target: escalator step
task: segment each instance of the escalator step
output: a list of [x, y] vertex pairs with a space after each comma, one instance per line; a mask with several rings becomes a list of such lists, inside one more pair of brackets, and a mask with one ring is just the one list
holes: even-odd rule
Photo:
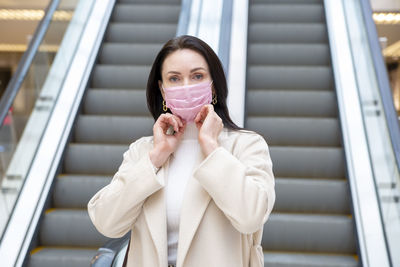
[[128, 65], [130, 66], [110, 65], [96, 65], [94, 68], [93, 75], [92, 86], [99, 88], [145, 88], [150, 70], [150, 66], [136, 66]]
[[288, 251], [296, 252], [300, 251], [305, 252], [322, 252], [337, 253], [356, 254], [356, 249], [354, 235], [354, 226], [351, 216], [339, 215], [301, 214], [299, 213], [273, 213], [268, 222], [264, 227], [262, 245], [265, 250]]
[[[177, 28], [176, 24], [156, 24], [158, 23], [150, 24], [143, 24], [121, 23], [110, 23], [107, 30], [105, 38], [106, 42], [114, 42], [137, 43], [164, 43], [174, 36]], [[149, 34], [150, 31], [153, 34]]]
[[155, 120], [149, 116], [144, 117], [134, 116], [106, 116], [86, 115], [82, 115], [78, 118], [75, 130], [75, 141], [81, 143], [97, 143], [130, 144], [135, 140], [143, 136], [148, 136], [152, 135], [152, 128]]
[[252, 43], [328, 43], [328, 38], [326, 28], [324, 24], [320, 23], [302, 23], [298, 24], [284, 23], [253, 23], [249, 25], [248, 40]]
[[162, 1], [161, 4], [155, 6], [150, 4], [135, 5], [129, 4], [116, 4], [112, 16], [111, 20], [114, 22], [145, 23], [177, 23], [178, 21], [180, 10], [180, 5], [162, 5]]
[[30, 267], [60, 267], [83, 266], [89, 266], [90, 261], [97, 252], [97, 248], [90, 249], [78, 248], [70, 248], [60, 247], [62, 248], [54, 247], [39, 247], [34, 251], [30, 257], [30, 260], [27, 266]]
[[85, 114], [118, 115], [143, 116], [150, 116], [150, 112], [148, 111], [147, 106], [146, 94], [145, 89], [92, 89], [92, 88], [87, 91], [83, 106], [83, 111]]
[[121, 3], [138, 4], [181, 4], [181, 0], [120, 0], [117, 2]]
[[324, 22], [324, 10], [322, 4], [300, 4], [294, 3], [290, 5], [290, 8], [288, 8], [287, 4], [280, 4], [264, 2], [261, 4], [255, 4], [250, 6], [249, 15], [249, 23], [258, 22], [265, 22], [304, 23], [317, 23]]
[[53, 197], [53, 204], [55, 208], [67, 208], [86, 209], [88, 203], [92, 196], [96, 194], [99, 190], [110, 183], [112, 176], [78, 175], [61, 175], [55, 180], [55, 185]]
[[102, 47], [99, 57], [99, 64], [122, 65], [151, 65], [153, 62], [157, 53], [161, 48], [163, 44], [152, 44], [154, 43], [146, 44], [138, 44], [116, 43], [105, 43]]
[[66, 149], [66, 152], [64, 162], [64, 172], [70, 174], [106, 175], [113, 175], [118, 169], [123, 159], [123, 153], [129, 149], [129, 145], [111, 145], [89, 144], [80, 144], [70, 143]]
[[348, 189], [348, 183], [346, 180], [330, 179], [324, 179], [284, 178], [277, 177], [275, 180], [275, 188], [277, 197], [274, 208], [274, 212], [306, 212], [311, 213], [350, 214], [350, 193]]
[[130, 143], [142, 136], [151, 134], [153, 121], [147, 108], [145, 89], [151, 65], [157, 53], [165, 42], [175, 36], [181, 8], [181, 0], [117, 0], [98, 55], [96, 64], [91, 71], [91, 78], [82, 105], [82, 114], [78, 115], [72, 134], [72, 143], [67, 144], [60, 168], [62, 174], [55, 179], [48, 206], [52, 208], [43, 213], [33, 245], [40, 245], [32, 253], [27, 266], [59, 266], [88, 266], [99, 248], [111, 239], [103, 236], [96, 230], [87, 213], [87, 203], [94, 194], [109, 183], [123, 160], [123, 153], [128, 150]]
[[256, 117], [248, 116], [246, 123], [247, 127], [263, 135], [268, 142], [269, 145], [300, 146], [341, 146], [339, 122], [336, 118], [305, 118], [295, 117], [297, 118], [289, 117]]
[[305, 66], [310, 65], [330, 65], [330, 52], [327, 44], [278, 44], [280, 43], [270, 44], [257, 43], [255, 44], [249, 44], [248, 49], [248, 64], [253, 65], [258, 65], [262, 64], [267, 65], [301, 65]]
[[[262, 4], [266, 3], [271, 4], [275, 3], [276, 4], [291, 4], [289, 5], [296, 4], [322, 4], [323, 2], [323, 0], [251, 0], [249, 1], [251, 5], [256, 4]], [[122, 0], [125, 1], [130, 1], [128, 0]], [[130, 0], [133, 1], [137, 1], [135, 0]], [[145, 0], [141, 0], [143, 1]]]
[[[291, 89], [295, 88], [299, 90], [333, 90], [333, 77], [331, 68], [327, 66], [249, 66], [247, 75], [248, 79], [248, 89]], [[286, 77], [283, 79], [280, 77]]]
[[357, 267], [359, 266], [356, 255], [325, 254], [309, 253], [294, 253], [284, 252], [264, 251], [264, 262], [265, 266], [272, 267], [336, 267], [340, 266], [343, 267]]
[[270, 146], [271, 158], [274, 159], [274, 173], [276, 177], [293, 177], [316, 178], [334, 178], [343, 179], [345, 175], [344, 153], [342, 148], [324, 147], [301, 147], [279, 146]]
[[309, 117], [337, 117], [337, 110], [336, 97], [334, 91], [303, 91], [299, 90], [295, 91], [287, 90], [247, 90], [247, 97], [246, 114], [249, 116], [276, 116]]
[[89, 217], [88, 213], [86, 209], [54, 209], [46, 212], [44, 215], [39, 235], [42, 246], [58, 246], [85, 247], [100, 247], [109, 239], [100, 234], [95, 228]]

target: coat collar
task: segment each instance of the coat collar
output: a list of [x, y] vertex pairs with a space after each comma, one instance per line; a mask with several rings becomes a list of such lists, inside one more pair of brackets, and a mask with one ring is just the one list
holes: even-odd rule
[[[184, 198], [181, 209], [177, 258], [177, 267], [181, 267], [183, 264], [191, 243], [206, 209], [211, 199], [209, 195], [195, 178], [191, 177], [188, 181], [185, 189]], [[160, 266], [168, 266], [167, 225], [166, 211], [165, 190], [166, 189], [162, 188], [147, 198], [143, 206], [143, 210], [158, 256]], [[167, 183], [169, 164], [169, 158], [157, 175]], [[193, 168], [197, 168], [205, 158], [202, 152], [200, 151], [195, 164]], [[224, 129], [218, 138], [221, 145], [227, 135], [227, 131]]]

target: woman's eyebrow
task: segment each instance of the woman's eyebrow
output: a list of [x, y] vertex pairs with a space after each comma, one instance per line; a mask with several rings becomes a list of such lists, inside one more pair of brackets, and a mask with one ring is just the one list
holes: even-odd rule
[[[202, 67], [198, 67], [196, 68], [195, 68], [190, 71], [191, 73], [199, 70], [203, 70], [206, 71], [206, 69]], [[168, 71], [167, 74], [182, 74], [178, 71]]]
[[202, 70], [206, 71], [206, 69], [202, 67], [198, 67], [193, 69], [192, 68], [191, 72], [196, 72], [194, 71]]
[[171, 73], [174, 74], [180, 74], [180, 72], [176, 71], [168, 71], [167, 74]]

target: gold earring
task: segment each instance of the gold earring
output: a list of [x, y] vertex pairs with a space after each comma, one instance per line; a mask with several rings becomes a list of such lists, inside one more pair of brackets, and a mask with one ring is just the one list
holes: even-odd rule
[[217, 104], [217, 95], [215, 94], [213, 94], [212, 104], [214, 105]]
[[167, 107], [164, 99], [162, 103], [163, 105], [163, 111], [166, 112], [167, 111]]

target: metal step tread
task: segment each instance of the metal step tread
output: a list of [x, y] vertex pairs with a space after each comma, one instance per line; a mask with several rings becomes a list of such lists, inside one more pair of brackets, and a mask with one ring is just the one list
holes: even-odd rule
[[[124, 116], [142, 116], [146, 117], [151, 115], [147, 108], [146, 89], [98, 89], [90, 88], [87, 92], [83, 104], [83, 113], [86, 115], [101, 115]], [[109, 100], [113, 98], [113, 102]]]
[[264, 226], [262, 245], [264, 249], [269, 250], [290, 251], [294, 252], [299, 251], [333, 253], [341, 253], [352, 254], [356, 253], [356, 247], [354, 237], [354, 224], [352, 216], [348, 215], [326, 214], [302, 213], [281, 213], [273, 212], [270, 217], [268, 222]]
[[277, 197], [274, 207], [274, 212], [298, 212], [309, 213], [332, 214], [350, 214], [349, 184], [347, 180], [343, 179], [297, 178], [287, 178], [275, 177], [275, 189]]
[[152, 135], [152, 128], [155, 120], [150, 116], [124, 116], [84, 115], [80, 115], [77, 120], [75, 129], [74, 130], [75, 142], [82, 143], [94, 143], [98, 144], [103, 143], [115, 143], [125, 144], [130, 143], [143, 136], [147, 136]]
[[179, 18], [180, 6], [179, 4], [174, 5], [170, 4], [164, 4], [160, 3], [159, 5], [143, 4], [139, 4], [117, 3], [114, 8], [113, 13], [111, 19], [112, 22], [118, 22], [141, 23], [177, 23]]
[[[293, 4], [304, 4], [323, 3], [323, 0], [250, 0], [250, 5], [252, 5], [260, 3], [275, 3], [284, 4], [288, 4], [292, 5]], [[135, 0], [122, 0], [125, 1], [137, 1]], [[143, 1], [145, 0], [140, 0]]]
[[334, 91], [290, 90], [276, 90], [272, 89], [266, 90], [256, 90], [248, 89], [246, 98], [246, 112], [247, 116], [278, 116], [285, 117], [289, 116], [294, 117], [329, 117], [336, 118], [338, 115], [337, 108], [336, 95]]
[[[296, 88], [305, 90], [309, 89], [320, 90], [330, 90], [334, 87], [333, 74], [332, 70], [330, 66], [287, 66], [265, 65], [259, 65], [255, 66], [249, 65], [247, 69], [247, 75], [248, 79], [247, 86], [248, 88], [281, 89], [289, 89]], [[285, 76], [285, 79], [280, 78]]]
[[[332, 178], [341, 178], [345, 177], [344, 153], [342, 147], [311, 147], [297, 146], [299, 147], [291, 146], [269, 146], [270, 153], [274, 163], [274, 174], [278, 177], [299, 177]], [[266, 137], [267, 143], [269, 142], [267, 135]]]
[[91, 87], [108, 88], [145, 88], [147, 81], [147, 77], [150, 71], [151, 65], [103, 65], [99, 64], [94, 67], [93, 74], [93, 79], [91, 83]]
[[318, 43], [328, 43], [328, 36], [325, 23], [260, 23], [258, 22], [249, 24], [248, 31], [248, 37], [249, 43]]
[[88, 203], [92, 196], [105, 186], [110, 183], [113, 175], [79, 175], [61, 174], [56, 178], [53, 196], [53, 206], [56, 208], [82, 209], [86, 209]]
[[[176, 23], [114, 23], [110, 23], [106, 32], [105, 37], [105, 42], [113, 42], [136, 43], [164, 43], [175, 35], [177, 27]], [[149, 35], [148, 32], [152, 32], [154, 34]]]
[[84, 247], [100, 247], [109, 239], [98, 232], [91, 221], [88, 214], [87, 209], [53, 209], [46, 210], [41, 225], [39, 234], [40, 244], [43, 246], [55, 246]]
[[157, 5], [164, 4], [180, 4], [181, 2], [181, 0], [120, 0], [117, 2], [122, 3], [126, 3], [143, 4], [153, 4]]
[[330, 146], [337, 147], [341, 145], [340, 132], [340, 126], [337, 118], [305, 117], [286, 117], [256, 116], [258, 117], [249, 116], [247, 117], [246, 126], [259, 133], [261, 133], [268, 138], [268, 143], [271, 147], [273, 145], [298, 146]]
[[70, 174], [91, 175], [113, 175], [117, 170], [123, 159], [123, 153], [129, 149], [129, 143], [124, 145], [118, 144], [89, 144], [69, 143], [66, 149], [65, 158], [63, 163], [64, 173]]
[[344, 267], [359, 267], [359, 262], [358, 258], [356, 254], [332, 254], [314, 253], [296, 252], [274, 251], [264, 251], [264, 262], [265, 266], [278, 267], [335, 267], [339, 266]]
[[309, 66], [316, 66], [320, 65], [325, 66], [330, 64], [330, 53], [328, 44], [322, 43], [300, 43], [296, 44], [292, 43], [254, 43], [248, 45], [248, 65], [254, 66], [255, 65], [271, 65], [302, 66], [300, 65]]
[[102, 47], [99, 57], [99, 64], [120, 65], [145, 65], [150, 66], [153, 62], [155, 56], [162, 46], [162, 44], [156, 44], [152, 43], [148, 44], [140, 44], [118, 43], [105, 43]]
[[72, 247], [74, 248], [62, 247], [53, 247], [41, 246], [32, 251], [31, 253], [29, 262], [27, 266], [30, 267], [53, 267], [55, 266], [59, 267], [82, 266], [88, 266], [92, 258], [96, 255], [98, 247], [88, 248], [80, 248]]
[[271, 3], [258, 3], [250, 6], [249, 15], [250, 20], [249, 21], [250, 23], [257, 22], [264, 22], [297, 23], [317, 23], [324, 22], [324, 18], [325, 19], [323, 6], [321, 3], [301, 4], [294, 3], [288, 8], [287, 4]]

